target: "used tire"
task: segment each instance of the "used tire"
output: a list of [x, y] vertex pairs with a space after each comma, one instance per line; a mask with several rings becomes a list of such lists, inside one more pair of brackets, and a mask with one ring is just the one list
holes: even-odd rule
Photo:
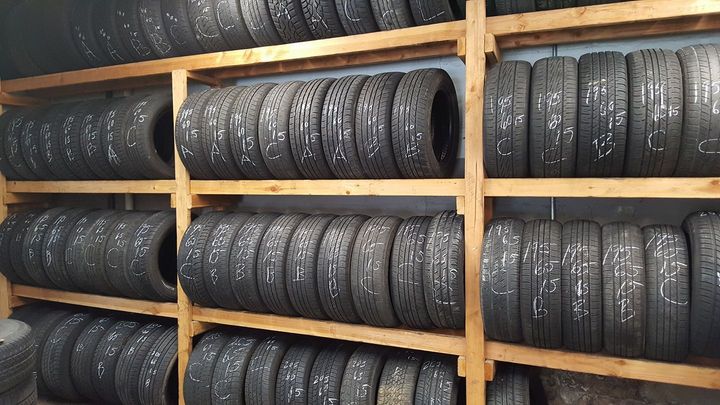
[[130, 247], [127, 251], [126, 262], [127, 266], [126, 275], [131, 286], [143, 298], [156, 301], [174, 301], [176, 297], [176, 289], [175, 284], [177, 275], [175, 269], [177, 261], [176, 253], [176, 242], [175, 211], [161, 211], [154, 214], [141, 224], [131, 237], [130, 242]]
[[455, 18], [464, 18], [464, 5], [458, 5], [462, 2], [453, 2], [453, 0], [431, 0], [429, 1], [410, 1], [410, 6], [413, 15], [414, 21], [416, 25], [423, 25], [453, 21]]
[[459, 392], [461, 389], [461, 381], [457, 373], [457, 366], [453, 359], [446, 356], [434, 355], [430, 355], [423, 361], [418, 380], [415, 396], [415, 405], [433, 405], [437, 404], [450, 405], [454, 405], [458, 403]]
[[67, 240], [74, 229], [79, 219], [90, 213], [90, 209], [77, 208], [68, 210], [61, 215], [57, 217], [49, 227], [43, 243], [42, 254], [42, 263], [45, 273], [54, 285], [61, 289], [71, 291], [78, 291], [78, 286], [73, 282], [69, 273], [71, 269], [67, 267], [64, 257], [66, 250]]
[[487, 405], [531, 405], [530, 388], [530, 383], [526, 368], [517, 365], [503, 364], [497, 372], [493, 381], [487, 384]]
[[98, 343], [93, 355], [91, 379], [92, 387], [102, 400], [111, 403], [120, 403], [120, 399], [117, 394], [115, 386], [116, 365], [120, 360], [125, 344], [143, 325], [136, 321], [123, 320], [110, 327]]
[[412, 12], [410, 8], [410, 2], [407, 0], [370, 0], [370, 2], [375, 20], [380, 30], [385, 31], [410, 27], [415, 25]]
[[116, 290], [107, 275], [107, 270], [104, 265], [104, 247], [102, 243], [106, 241], [107, 233], [124, 214], [120, 211], [110, 210], [97, 210], [97, 217], [93, 214], [91, 222], [79, 233], [73, 236], [75, 241], [72, 247], [67, 249], [68, 254], [74, 254], [73, 258], [66, 258], [66, 263], [71, 263], [70, 270], [74, 273], [72, 277], [75, 284], [82, 290], [99, 294], [116, 295], [121, 292]]
[[355, 346], [347, 342], [333, 342], [321, 350], [318, 354], [315, 360], [311, 371], [308, 389], [308, 398], [314, 398], [317, 403], [324, 404], [328, 404], [339, 403], [340, 397], [341, 386], [343, 374], [350, 357], [355, 350]]
[[223, 349], [228, 341], [229, 337], [223, 330], [219, 331], [212, 331], [204, 334], [200, 340], [194, 347], [190, 355], [184, 377], [183, 392], [185, 402], [189, 404], [210, 404], [212, 399], [213, 385], [213, 375], [216, 364], [220, 359], [219, 354]]
[[161, 6], [163, 21], [167, 31], [170, 42], [180, 55], [189, 55], [203, 53], [203, 49], [197, 39], [191, 21], [194, 21], [187, 9], [190, 7], [200, 7], [194, 3], [180, 0], [161, 0]]
[[245, 404], [275, 404], [275, 390], [277, 383], [278, 372], [284, 356], [290, 346], [290, 342], [287, 338], [279, 336], [269, 336], [260, 343], [255, 350], [250, 361], [245, 379]]
[[15, 275], [23, 282], [20, 284], [34, 285], [34, 281], [28, 272], [22, 259], [23, 257], [23, 246], [26, 235], [29, 233], [31, 225], [40, 214], [44, 213], [41, 211], [28, 211], [19, 218], [16, 227], [13, 228], [13, 235], [9, 245], [10, 255], [10, 262]]
[[377, 396], [377, 405], [390, 405], [414, 403], [419, 374], [422, 364], [422, 354], [411, 350], [402, 350], [389, 355], [384, 365], [379, 384]]
[[257, 46], [250, 33], [241, 11], [241, 2], [237, 0], [230, 1], [228, 0], [212, 0], [220, 33], [228, 45], [230, 49], [242, 49], [253, 48]]
[[64, 255], [65, 267], [68, 271], [68, 275], [73, 285], [76, 286], [78, 291], [90, 293], [99, 293], [102, 289], [109, 290], [111, 284], [102, 278], [96, 279], [95, 275], [90, 272], [95, 269], [84, 265], [86, 261], [85, 254], [90, 238], [90, 233], [94, 225], [98, 222], [102, 222], [106, 221], [114, 214], [114, 210], [93, 210], [82, 217], [76, 222], [73, 229], [69, 234], [65, 246], [65, 253]]
[[302, 405], [317, 399], [309, 397], [308, 392], [313, 364], [319, 351], [319, 347], [315, 345], [312, 341], [307, 340], [293, 344], [286, 352], [278, 371], [277, 380], [277, 384], [275, 390], [275, 404], [283, 404]]
[[[143, 365], [144, 361], [150, 359], [150, 355], [156, 343], [170, 328], [158, 323], [148, 323], [138, 330], [126, 341], [121, 353], [115, 369], [115, 389], [119, 399], [123, 404], [140, 404], [140, 377], [143, 370]], [[173, 325], [172, 329], [176, 329]], [[153, 352], [153, 359], [155, 355]]]
[[345, 32], [349, 35], [353, 35], [374, 32], [379, 30], [378, 26], [375, 20], [371, 6], [370, 0], [335, 0], [335, 4], [337, 9], [340, 20]]
[[[121, 64], [133, 62], [141, 59], [135, 59], [135, 54], [131, 52], [135, 47], [127, 48], [123, 39], [127, 33], [122, 26], [125, 21], [117, 11], [125, 11], [122, 7], [125, 2], [121, 0], [110, 0], [101, 2], [93, 2], [91, 20], [93, 24], [94, 35], [98, 39], [107, 59], [112, 61], [112, 64]], [[131, 0], [127, 3], [131, 3], [134, 0]]]
[[292, 81], [276, 85], [267, 95], [262, 104], [258, 126], [258, 138], [263, 159], [273, 178], [280, 179], [298, 179], [303, 177], [292, 156], [290, 130], [290, 113], [294, 96], [304, 83], [300, 81]]
[[190, 95], [182, 104], [176, 118], [175, 129], [175, 142], [178, 155], [193, 179], [215, 179], [216, 176], [206, 155], [202, 145], [203, 139], [201, 136], [201, 126], [207, 102], [218, 90], [206, 90]]
[[141, 27], [140, 6], [140, 0], [126, 0], [114, 2], [115, 7], [112, 9], [116, 12], [113, 17], [115, 26], [120, 38], [122, 44], [129, 54], [129, 59], [133, 61], [142, 61], [152, 59], [157, 57], [151, 47], [149, 38], [146, 37]]
[[83, 57], [89, 67], [97, 67], [110, 65], [112, 61], [108, 59], [103, 50], [100, 42], [93, 31], [92, 12], [92, 2], [88, 0], [74, 1], [74, 9], [70, 15], [71, 34], [76, 48]]
[[494, 0], [498, 16], [499, 15], [506, 15], [520, 13], [531, 12], [536, 10], [536, 4], [535, 0]]
[[[16, 228], [25, 221], [24, 218], [25, 215], [32, 215], [36, 217], [37, 213], [34, 214], [28, 213], [14, 213], [10, 214], [4, 219], [0, 225], [0, 271], [11, 283], [16, 284], [23, 283], [23, 280], [14, 267], [12, 258], [14, 253], [11, 249], [12, 240], [16, 238]], [[24, 265], [20, 272], [24, 273]], [[21, 260], [19, 263], [22, 264]]]
[[131, 242], [133, 236], [138, 229], [151, 214], [144, 212], [130, 212], [119, 219], [109, 231], [107, 241], [104, 249], [101, 267], [104, 267], [110, 285], [122, 296], [140, 299], [141, 297], [130, 284], [128, 278], [125, 273], [129, 263], [127, 262], [128, 252], [132, 249]]
[[324, 78], [309, 81], [303, 84], [298, 90], [293, 99], [291, 106], [289, 132], [292, 154], [298, 168], [304, 177], [310, 179], [326, 179], [335, 177], [330, 169], [323, 150], [323, 143], [321, 137], [323, 106], [327, 92], [335, 80], [334, 78]]
[[35, 405], [38, 401], [36, 378], [33, 374], [31, 376], [12, 388], [4, 392], [0, 393], [0, 403], [4, 404], [25, 405]]
[[366, 344], [358, 347], [350, 357], [343, 375], [340, 394], [340, 403], [344, 403], [362, 405], [371, 405], [376, 404], [378, 388], [382, 371], [385, 361], [386, 353], [386, 349], [381, 347]]
[[32, 111], [17, 110], [13, 110], [2, 115], [1, 119], [3, 123], [0, 129], [6, 138], [2, 141], [7, 161], [8, 168], [3, 168], [3, 173], [9, 179], [27, 180], [36, 178], [22, 155], [22, 135], [26, 116]]
[[260, 342], [260, 337], [252, 335], [245, 336], [231, 336], [222, 350], [218, 355], [218, 359], [212, 377], [212, 385], [211, 390], [212, 396], [211, 405], [237, 404], [244, 404], [245, 392], [244, 392], [246, 376], [251, 357]]
[[155, 93], [140, 99], [130, 108], [124, 124], [123, 136], [115, 139], [125, 144], [129, 164], [123, 165], [117, 169], [129, 174], [131, 165], [140, 173], [132, 178], [161, 179], [169, 179], [174, 177], [173, 158], [172, 131], [173, 133], [172, 104], [171, 97], [163, 93]]
[[73, 385], [79, 393], [81, 397], [95, 401], [100, 401], [100, 394], [97, 392], [92, 384], [92, 376], [96, 371], [93, 367], [93, 360], [96, 348], [109, 329], [113, 327], [119, 320], [111, 317], [104, 316], [95, 319], [87, 325], [79, 335], [73, 346], [70, 362], [70, 371]]
[[182, 288], [192, 302], [198, 305], [206, 307], [213, 307], [217, 305], [211, 296], [205, 284], [203, 274], [203, 255], [208, 242], [209, 236], [212, 231], [219, 222], [226, 214], [222, 212], [210, 212], [202, 215], [193, 221], [183, 236], [178, 250], [177, 271], [177, 277]]
[[178, 403], [178, 391], [176, 385], [178, 369], [177, 365], [178, 353], [178, 330], [176, 326], [172, 326], [165, 331], [155, 343], [151, 349], [151, 355], [144, 359], [137, 384], [140, 404], [172, 405]]
[[216, 52], [230, 49], [229, 46], [222, 35], [216, 17], [216, 11], [211, 0], [197, 0], [186, 3], [189, 17], [197, 41], [205, 52]]
[[343, 36], [346, 35], [339, 16], [339, 11], [336, 7], [335, 0], [302, 0], [302, 7], [307, 25], [315, 39], [320, 39]]
[[279, 35], [285, 43], [289, 43], [307, 41], [314, 39], [309, 27], [305, 20], [303, 9], [303, 5], [301, 0], [268, 0], [272, 20]]
[[283, 40], [275, 27], [268, 2], [264, 1], [261, 2], [253, 0], [240, 0], [240, 6], [243, 18], [247, 25], [250, 35], [258, 47], [282, 44]]
[[161, 2], [156, 0], [139, 0], [139, 9], [140, 23], [143, 34], [148, 39], [149, 45], [158, 58], [166, 58], [178, 56], [178, 51], [173, 45], [168, 33], [162, 16], [164, 11], [161, 8]]
[[35, 368], [36, 356], [31, 326], [21, 321], [13, 319], [2, 319], [0, 322], [0, 354], [0, 392], [5, 392], [27, 380], [31, 379]]
[[57, 207], [45, 211], [34, 220], [30, 226], [24, 238], [23, 243], [22, 261], [25, 267], [26, 272], [36, 285], [48, 288], [55, 288], [55, 285], [46, 273], [42, 262], [44, 254], [43, 247], [44, 240], [50, 227], [59, 217], [65, 213], [68, 209], [64, 207]]
[[276, 85], [272, 83], [263, 83], [247, 87], [238, 97], [233, 107], [234, 114], [230, 124], [229, 136], [233, 155], [237, 164], [245, 177], [249, 179], [269, 179], [273, 177], [264, 160], [259, 139], [259, 126], [261, 107], [268, 94]]

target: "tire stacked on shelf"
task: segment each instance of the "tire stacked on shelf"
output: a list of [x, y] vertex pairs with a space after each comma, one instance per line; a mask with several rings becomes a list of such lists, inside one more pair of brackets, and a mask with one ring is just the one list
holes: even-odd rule
[[575, 220], [563, 224], [546, 220], [523, 221], [515, 218], [497, 218], [489, 223], [485, 233], [481, 263], [483, 317], [487, 336], [495, 340], [525, 343], [540, 347], [564, 348], [584, 352], [604, 352], [623, 357], [644, 357], [656, 360], [678, 362], [684, 361], [689, 353], [711, 357], [720, 357], [713, 343], [720, 335], [720, 277], [715, 264], [720, 258], [716, 241], [720, 239], [720, 218], [716, 212], [697, 212], [686, 217], [682, 228], [670, 225], [650, 225], [643, 228], [627, 223], [614, 222], [601, 226], [593, 221]]
[[720, 82], [720, 45], [690, 45], [675, 52], [661, 49], [649, 49], [632, 52], [625, 56], [618, 52], [602, 52], [582, 55], [577, 65], [572, 58], [556, 57], [541, 59], [531, 68], [527, 62], [517, 61], [502, 62], [490, 69], [486, 79], [484, 135], [485, 167], [489, 177], [665, 177], [669, 176], [692, 177], [720, 175], [717, 133], [720, 129], [720, 93], [713, 84]]
[[36, 355], [36, 349], [31, 328], [27, 323], [12, 319], [1, 319], [0, 324], [0, 403], [5, 404], [32, 405], [37, 404], [37, 387], [35, 373]]
[[161, 93], [105, 100], [101, 99], [32, 108], [13, 109], [0, 116], [0, 171], [10, 180], [80, 180], [103, 179], [167, 179], [173, 177], [173, 148], [172, 141], [173, 125], [170, 96]]
[[175, 227], [175, 216], [173, 211], [148, 212], [58, 207], [43, 211], [31, 211], [11, 214], [0, 225], [0, 248], [5, 264], [0, 271], [13, 283], [32, 285], [48, 288], [160, 301], [172, 301], [176, 298], [175, 282], [176, 244]]
[[422, 69], [405, 73], [384, 73], [370, 77], [362, 75], [311, 80], [307, 82], [266, 83], [250, 86], [201, 91], [188, 97], [181, 107], [177, 119], [176, 143], [179, 156], [194, 179], [393, 178], [433, 178], [451, 176], [456, 158], [459, 140], [459, 116], [456, 92], [452, 80], [445, 71], [438, 69]]
[[[403, 0], [324, 1], [232, 0], [228, 1], [210, 0], [189, 1], [177, 0], [137, 0], [96, 2], [88, 0], [20, 0], [4, 2], [0, 12], [0, 78], [7, 79], [186, 55], [250, 48], [319, 39], [453, 21], [465, 18], [464, 2], [456, 0], [413, 1]], [[32, 27], [43, 27], [42, 33]]]
[[401, 324], [418, 329], [437, 328], [461, 329], [464, 324], [464, 265], [463, 218], [451, 210], [432, 217], [412, 217], [404, 220], [394, 216], [367, 217], [359, 215], [336, 215], [207, 213], [198, 217], [185, 232], [178, 255], [177, 274], [181, 285], [192, 301], [199, 305], [303, 317], [393, 327]]
[[[55, 398], [76, 402], [102, 402], [149, 405], [177, 403], [177, 326], [163, 320], [151, 321], [139, 316], [133, 317], [123, 313], [99, 312], [74, 307], [43, 304], [31, 304], [15, 310], [11, 317], [24, 322], [32, 327], [32, 348], [37, 354], [30, 363], [29, 374], [35, 388], [34, 372], [37, 377], [37, 386], [41, 397]], [[34, 402], [2, 402], [9, 403], [34, 404]]]
[[585, 6], [614, 3], [620, 2], [624, 0], [488, 0], [486, 4], [488, 16], [493, 15], [505, 15], [530, 12]]
[[307, 340], [279, 334], [263, 334], [241, 329], [222, 328], [204, 334], [191, 353], [184, 380], [184, 401], [189, 405], [223, 402], [256, 404], [261, 403], [320, 403], [405, 404], [412, 403], [420, 405], [431, 404], [451, 405], [461, 403], [462, 382], [457, 375], [456, 363], [451, 357], [408, 350], [390, 349], [366, 344], [360, 345], [347, 342]]

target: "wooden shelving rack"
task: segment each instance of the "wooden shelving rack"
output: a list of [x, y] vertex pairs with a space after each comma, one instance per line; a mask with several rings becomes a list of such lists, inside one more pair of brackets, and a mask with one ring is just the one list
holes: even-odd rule
[[485, 381], [494, 378], [494, 360], [635, 379], [720, 389], [720, 366], [706, 363], [675, 364], [542, 349], [485, 340], [480, 309], [480, 254], [484, 224], [492, 215], [492, 197], [716, 198], [720, 198], [720, 178], [681, 179], [675, 178], [637, 179], [484, 179], [482, 149], [483, 89], [486, 64], [501, 61], [503, 49], [574, 42], [714, 30], [720, 29], [720, 1], [694, 0], [649, 0], [486, 18], [484, 1], [467, 1], [467, 20], [426, 26], [340, 38], [183, 57], [40, 76], [0, 82], [0, 111], [3, 105], [33, 105], [50, 98], [156, 85], [171, 85], [175, 115], [187, 94], [190, 80], [218, 88], [227, 79], [276, 73], [306, 71], [453, 55], [466, 61], [465, 150], [464, 179], [396, 180], [192, 181], [176, 155], [175, 180], [154, 181], [102, 181], [14, 182], [0, 177], [0, 218], [6, 217], [9, 207], [41, 201], [46, 195], [64, 193], [167, 194], [177, 214], [178, 242], [189, 225], [193, 208], [220, 205], [238, 195], [455, 196], [458, 211], [465, 215], [466, 253], [466, 327], [464, 331], [419, 331], [397, 328], [384, 328], [193, 306], [181, 290], [176, 303], [161, 303], [57, 291], [24, 286], [12, 286], [0, 275], [0, 318], [8, 315], [12, 308], [36, 299], [176, 318], [178, 322], [180, 387], [194, 336], [216, 325], [230, 325], [423, 350], [457, 356], [459, 374], [466, 377], [468, 403], [485, 404]]

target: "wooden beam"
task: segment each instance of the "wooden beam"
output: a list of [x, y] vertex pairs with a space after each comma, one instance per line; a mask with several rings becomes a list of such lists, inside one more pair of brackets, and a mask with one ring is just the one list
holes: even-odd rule
[[20, 285], [12, 285], [12, 291], [13, 295], [18, 297], [76, 305], [126, 312], [173, 318], [177, 318], [177, 304], [170, 302], [159, 302], [98, 295], [63, 291]]
[[[191, 208], [200, 208], [222, 206], [231, 206], [236, 204], [240, 201], [241, 197], [239, 196], [213, 195], [191, 195]], [[176, 198], [175, 194], [172, 194], [170, 200], [170, 208], [176, 208]]]
[[222, 84], [222, 80], [207, 74], [202, 74], [202, 73], [187, 71], [188, 79], [214, 87], [220, 87]]
[[464, 196], [460, 196], [456, 197], [456, 212], [460, 215], [464, 215], [465, 213], [465, 200]]
[[495, 360], [485, 360], [484, 366], [485, 374], [485, 380], [488, 381], [493, 381], [495, 376], [496, 370], [496, 364]]
[[33, 299], [20, 297], [19, 296], [11, 295], [11, 300], [10, 307], [13, 308], [17, 308], [38, 301]]
[[0, 104], [6, 105], [17, 106], [35, 106], [40, 105], [46, 103], [46, 101], [39, 99], [31, 97], [21, 95], [17, 95], [9, 94], [4, 92], [0, 92]]
[[193, 319], [199, 321], [273, 331], [351, 341], [455, 355], [465, 355], [465, 339], [461, 331], [425, 331], [394, 328], [383, 328], [360, 324], [352, 324], [323, 320], [318, 320], [303, 318], [211, 308], [204, 308], [195, 306], [193, 310]]
[[546, 179], [535, 178], [531, 179], [484, 179], [485, 196], [502, 197], [580, 197], [613, 198], [720, 198], [720, 178], [562, 178]]
[[215, 324], [205, 322], [193, 321], [192, 322], [192, 335], [195, 336], [202, 334], [216, 327], [218, 326]]
[[619, 358], [596, 354], [591, 354], [542, 349], [521, 345], [496, 342], [486, 342], [487, 357], [494, 360], [513, 363], [570, 371], [656, 382], [714, 389], [720, 389], [720, 368], [661, 362], [641, 359]]
[[21, 193], [6, 193], [6, 199], [5, 201], [7, 205], [33, 204], [47, 203], [51, 199], [46, 195], [41, 194]]
[[467, 376], [466, 375], [466, 370], [467, 366], [466, 357], [464, 356], [458, 356], [457, 366], [458, 376], [463, 377]]
[[486, 58], [487, 63], [491, 65], [497, 64], [502, 61], [502, 54], [501, 49], [498, 45], [495, 35], [486, 32], [484, 40], [484, 51]]
[[396, 180], [225, 180], [219, 181], [197, 180], [191, 181], [190, 188], [192, 194], [258, 195], [319, 195], [328, 196], [332, 195], [361, 196], [459, 196], [464, 194], [464, 179], [398, 179]]
[[175, 192], [175, 180], [93, 180], [89, 181], [7, 181], [7, 191], [13, 193], [66, 193], [89, 194], [105, 193], [110, 194], [123, 194], [127, 193], [136, 194], [167, 194]]

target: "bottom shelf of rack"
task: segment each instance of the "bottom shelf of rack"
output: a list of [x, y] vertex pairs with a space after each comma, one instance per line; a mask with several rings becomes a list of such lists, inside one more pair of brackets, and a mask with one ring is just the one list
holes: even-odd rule
[[18, 297], [21, 299], [26, 299], [46, 301], [104, 309], [172, 318], [177, 318], [178, 309], [177, 303], [171, 302], [159, 302], [90, 294], [64, 291], [20, 285], [12, 285], [12, 291], [13, 297]]
[[714, 389], [720, 389], [720, 367], [712, 367], [700, 365], [671, 363], [642, 359], [633, 359], [613, 357], [600, 354], [591, 354], [558, 350], [542, 349], [523, 345], [488, 341], [485, 345], [485, 352], [486, 358], [498, 361], [569, 371], [672, 384]]
[[193, 320], [203, 322], [244, 327], [303, 335], [359, 342], [461, 356], [465, 353], [465, 337], [462, 330], [413, 330], [401, 328], [389, 328], [377, 327], [361, 324], [351, 324], [332, 321], [283, 316], [271, 314], [253, 313], [242, 311], [199, 307], [195, 306], [193, 310]]

